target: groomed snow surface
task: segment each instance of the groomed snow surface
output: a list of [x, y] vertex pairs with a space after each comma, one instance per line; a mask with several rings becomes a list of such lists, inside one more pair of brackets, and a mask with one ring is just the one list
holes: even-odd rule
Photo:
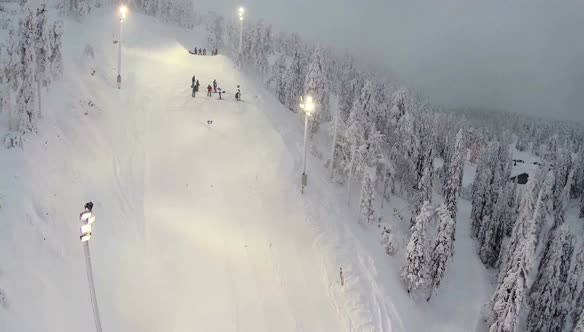
[[[481, 329], [480, 309], [491, 292], [486, 271], [479, 262], [469, 235], [469, 203], [461, 202], [457, 231], [456, 254], [441, 287], [429, 303], [411, 299], [399, 282], [399, 271], [404, 253], [401, 247], [394, 257], [387, 256], [378, 242], [378, 227], [357, 225], [358, 185], [348, 207], [345, 188], [330, 182], [322, 161], [309, 155], [309, 184], [306, 195], [299, 194], [303, 125], [300, 116], [283, 109], [263, 86], [241, 74], [227, 56], [189, 56], [186, 48], [205, 46], [205, 35], [156, 23], [155, 19], [133, 13], [124, 24], [123, 79], [122, 90], [115, 88], [117, 19], [113, 10], [102, 9], [80, 23], [65, 21], [65, 79], [51, 86], [39, 134], [28, 138], [23, 149], [0, 151], [0, 297], [6, 297], [0, 309], [0, 331], [94, 331], [77, 216], [86, 201], [95, 202], [96, 223], [90, 244], [103, 331], [473, 331]], [[404, 205], [397, 197], [386, 205], [384, 220], [403, 225], [394, 210], [402, 210]], [[215, 79], [226, 93], [223, 100], [205, 96], [204, 88]], [[193, 100], [190, 90], [192, 74], [201, 82], [201, 90]], [[243, 102], [234, 101], [235, 85], [242, 85]], [[86, 43], [94, 48], [95, 62], [83, 54]], [[339, 284], [339, 267], [343, 267], [345, 286]], [[316, 147], [327, 154], [328, 147]]]

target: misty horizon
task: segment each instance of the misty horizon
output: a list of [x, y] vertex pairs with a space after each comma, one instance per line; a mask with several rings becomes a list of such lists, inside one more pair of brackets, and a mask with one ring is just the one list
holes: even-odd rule
[[579, 40], [579, 33], [584, 30], [584, 2], [570, 0], [559, 3], [548, 3], [540, 0], [532, 1], [506, 2], [499, 0], [483, 3], [468, 4], [461, 0], [449, 0], [436, 3], [428, 0], [383, 2], [379, 1], [358, 2], [354, 0], [284, 1], [249, 0], [242, 2], [227, 0], [217, 0], [212, 2], [195, 2], [196, 9], [202, 11], [213, 10], [225, 16], [236, 16], [236, 10], [240, 5], [246, 7], [249, 19], [262, 20], [286, 32], [296, 32], [308, 40], [349, 52], [365, 61], [385, 67], [434, 104], [446, 107], [493, 109], [584, 123], [584, 103], [578, 93], [584, 90], [584, 43]]

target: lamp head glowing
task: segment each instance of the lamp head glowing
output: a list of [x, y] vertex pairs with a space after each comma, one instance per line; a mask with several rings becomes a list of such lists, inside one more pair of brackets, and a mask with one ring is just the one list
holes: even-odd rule
[[122, 5], [119, 10], [120, 12], [121, 19], [125, 19], [127, 16], [128, 9], [127, 6], [123, 5]]
[[244, 14], [245, 10], [243, 7], [239, 7], [239, 12], [240, 16]]
[[309, 95], [303, 98], [301, 96], [301, 102], [300, 107], [309, 117], [311, 114], [315, 109], [315, 104], [314, 104], [312, 96]]

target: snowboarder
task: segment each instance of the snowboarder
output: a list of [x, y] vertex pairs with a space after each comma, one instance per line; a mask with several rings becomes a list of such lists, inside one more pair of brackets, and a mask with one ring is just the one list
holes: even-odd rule
[[207, 89], [208, 91], [207, 96], [210, 97], [212, 96], [212, 86], [210, 85], [208, 85]]
[[217, 82], [215, 79], [213, 82], [213, 89], [214, 93], [217, 93]]
[[241, 94], [240, 87], [241, 86], [237, 85], [237, 91], [235, 95], [235, 97], [237, 101], [241, 101]]
[[218, 96], [219, 94], [219, 99], [222, 100], [222, 92], [221, 88], [217, 88]]

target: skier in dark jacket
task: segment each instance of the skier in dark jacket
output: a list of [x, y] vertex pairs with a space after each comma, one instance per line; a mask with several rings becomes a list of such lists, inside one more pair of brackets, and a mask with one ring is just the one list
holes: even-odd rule
[[212, 96], [212, 86], [210, 85], [208, 85], [207, 90], [208, 91], [207, 96], [210, 97]]
[[198, 53], [200, 55], [202, 55], [202, 50], [200, 47]]
[[237, 91], [235, 95], [235, 97], [237, 101], [241, 101], [241, 94], [240, 87], [241, 86], [237, 85]]
[[217, 93], [217, 82], [215, 79], [213, 82], [213, 89], [214, 93]]
[[222, 91], [220, 87], [218, 89], [217, 87], [218, 96], [219, 94], [219, 99], [222, 100]]
[[203, 49], [203, 55], [206, 55], [206, 49]]

